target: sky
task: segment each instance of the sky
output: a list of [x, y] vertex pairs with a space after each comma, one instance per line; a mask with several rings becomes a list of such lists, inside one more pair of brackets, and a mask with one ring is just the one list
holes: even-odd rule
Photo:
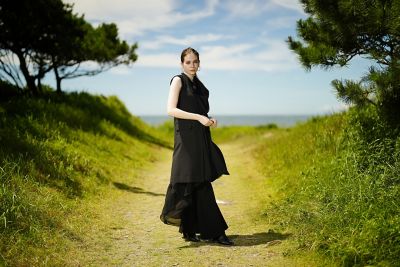
[[[285, 41], [288, 36], [296, 36], [296, 21], [307, 17], [298, 0], [200, 0], [196, 1], [182, 0], [63, 0], [74, 5], [74, 12], [85, 15], [85, 19], [94, 25], [104, 22], [117, 24], [121, 38], [131, 44], [138, 42], [138, 60], [130, 66], [119, 66], [96, 76], [64, 80], [62, 86], [65, 91], [84, 91], [96, 94], [117, 95], [134, 115], [165, 115], [170, 79], [175, 75], [181, 73], [180, 58], [181, 51], [188, 46], [195, 48], [200, 54], [201, 68], [197, 75], [210, 91], [210, 115], [319, 114], [331, 113], [346, 108], [336, 97], [330, 82], [334, 79], [359, 79], [367, 70], [366, 60], [358, 58], [351, 65], [344, 68], [335, 68], [328, 71], [317, 68], [307, 71], [299, 64], [296, 54], [289, 50]], [[54, 80], [49, 77], [46, 82], [55, 86]]]

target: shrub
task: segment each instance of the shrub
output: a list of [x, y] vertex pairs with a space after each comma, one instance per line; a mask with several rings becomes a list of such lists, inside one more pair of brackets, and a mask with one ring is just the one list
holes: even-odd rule
[[371, 107], [364, 110], [352, 110], [346, 114], [312, 120], [289, 131], [283, 137], [267, 140], [266, 146], [259, 151], [259, 159], [265, 162], [263, 169], [268, 174], [272, 168], [268, 165], [280, 163], [277, 174], [269, 179], [279, 179], [271, 182], [278, 186], [281, 198], [266, 208], [266, 215], [270, 218], [276, 217], [275, 224], [294, 232], [300, 247], [318, 250], [338, 260], [345, 266], [372, 264], [396, 264], [400, 253], [400, 205], [398, 201], [400, 197], [400, 139], [397, 131], [384, 124], [375, 109]]

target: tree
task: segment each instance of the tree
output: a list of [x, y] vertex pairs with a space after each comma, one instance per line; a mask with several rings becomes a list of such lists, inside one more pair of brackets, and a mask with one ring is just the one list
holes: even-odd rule
[[[114, 23], [106, 24], [100, 24], [97, 28], [93, 28], [90, 24], [87, 23], [81, 26], [85, 28], [85, 34], [83, 40], [70, 41], [69, 45], [73, 44], [76, 46], [72, 49], [66, 49], [61, 46], [66, 42], [60, 43], [61, 49], [65, 53], [57, 53], [53, 55], [52, 59], [57, 85], [57, 91], [61, 93], [61, 81], [64, 79], [69, 79], [84, 76], [92, 76], [107, 70], [113, 67], [123, 64], [127, 65], [136, 61], [137, 57], [135, 50], [138, 48], [136, 43], [130, 46], [125, 41], [121, 41], [118, 37], [118, 31], [117, 27]], [[95, 63], [95, 67], [81, 66], [86, 62], [91, 62]]]
[[[8, 0], [0, 0], [0, 78], [13, 81], [15, 85], [21, 87], [21, 75], [25, 78], [27, 88], [34, 94], [38, 94], [41, 90], [41, 81], [48, 71], [54, 70], [57, 84], [57, 91], [61, 93], [61, 83], [63, 79], [73, 78], [85, 75], [94, 75], [121, 64], [129, 64], [135, 62], [137, 58], [136, 52], [137, 44], [129, 46], [126, 41], [121, 41], [118, 36], [118, 30], [116, 24], [102, 24], [94, 29], [83, 17], [73, 13], [73, 5], [64, 4], [61, 0], [20, 0], [16, 1]], [[95, 63], [93, 67], [87, 67], [88, 62]]]
[[1, 69], [5, 75], [15, 82], [15, 68], [13, 74], [9, 71], [4, 71], [8, 68], [5, 65], [12, 63], [19, 66], [19, 69], [25, 79], [28, 89], [34, 94], [38, 94], [38, 89], [35, 82], [40, 80], [46, 73], [52, 69], [51, 64], [44, 64], [51, 50], [55, 47], [58, 42], [65, 34], [65, 29], [73, 33], [75, 37], [82, 35], [81, 30], [75, 23], [72, 12], [72, 6], [63, 4], [61, 0], [37, 0], [33, 1], [25, 0], [14, 1], [10, 0], [0, 0], [0, 49], [3, 55], [12, 53], [9, 62], [1, 62], [3, 66]]
[[356, 55], [370, 59], [372, 64], [367, 75], [362, 77], [360, 81], [344, 80], [332, 80], [332, 85], [336, 89], [339, 99], [356, 106], [375, 105], [389, 119], [399, 117], [400, 101], [400, 0], [301, 0], [305, 12], [310, 16], [306, 19], [297, 21], [297, 34], [303, 40], [299, 41], [289, 36], [287, 40], [290, 48], [299, 55], [300, 63], [309, 70], [316, 65], [328, 69], [334, 66], [346, 66]]

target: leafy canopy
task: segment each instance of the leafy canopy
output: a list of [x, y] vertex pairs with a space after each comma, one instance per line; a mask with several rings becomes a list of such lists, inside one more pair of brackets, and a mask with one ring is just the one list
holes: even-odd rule
[[[125, 41], [119, 39], [117, 26], [113, 23], [101, 24], [96, 27], [85, 21], [84, 17], [73, 13], [73, 5], [65, 4], [60, 0], [17, 0], [0, 0], [0, 79], [13, 81], [19, 87], [24, 83], [20, 77], [24, 77], [27, 88], [36, 95], [40, 90], [41, 80], [49, 71], [54, 70], [57, 83], [57, 90], [61, 92], [61, 79], [72, 78], [87, 75], [94, 75], [121, 64], [129, 64], [135, 62], [137, 58], [136, 52], [137, 44], [130, 45]], [[97, 63], [88, 68], [86, 62]]]
[[336, 89], [338, 97], [346, 103], [361, 106], [371, 104], [375, 105], [386, 115], [399, 112], [400, 99], [400, 0], [301, 0], [305, 12], [310, 16], [306, 19], [297, 21], [297, 33], [300, 40], [296, 40], [291, 36], [287, 39], [290, 48], [299, 55], [300, 62], [308, 70], [316, 66], [328, 69], [334, 66], [345, 66], [357, 55], [371, 60], [371, 66], [367, 75], [359, 81], [342, 80], [332, 80], [332, 85]]

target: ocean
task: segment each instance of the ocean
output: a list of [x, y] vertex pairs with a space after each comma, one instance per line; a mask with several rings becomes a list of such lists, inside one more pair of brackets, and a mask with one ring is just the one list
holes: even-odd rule
[[[316, 115], [219, 115], [215, 115], [215, 117], [218, 121], [218, 126], [229, 126], [234, 125], [253, 126], [264, 125], [268, 124], [273, 123], [281, 127], [289, 127], [295, 125], [296, 123], [303, 122]], [[156, 126], [161, 124], [168, 120], [173, 120], [170, 117], [161, 115], [141, 115], [137, 116], [147, 123], [151, 125]]]

